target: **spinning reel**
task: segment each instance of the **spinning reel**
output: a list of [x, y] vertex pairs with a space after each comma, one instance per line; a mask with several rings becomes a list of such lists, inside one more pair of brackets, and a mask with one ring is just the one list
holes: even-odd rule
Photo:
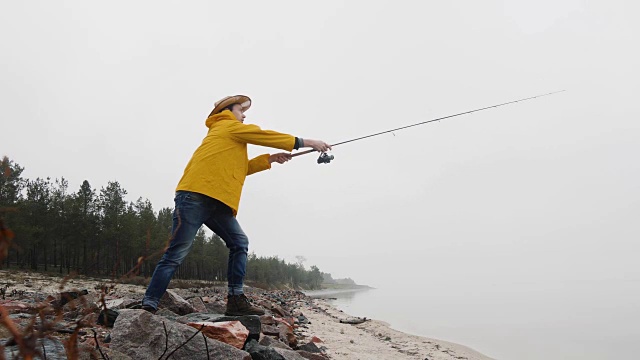
[[333, 161], [334, 157], [334, 156], [329, 154], [323, 151], [317, 160], [318, 165], [319, 164], [329, 164], [332, 159]]

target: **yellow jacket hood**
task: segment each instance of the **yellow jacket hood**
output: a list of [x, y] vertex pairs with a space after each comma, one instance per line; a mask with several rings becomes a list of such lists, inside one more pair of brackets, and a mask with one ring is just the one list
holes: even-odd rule
[[230, 111], [229, 110], [225, 110], [221, 112], [213, 115], [207, 118], [205, 122], [205, 125], [209, 128], [216, 123], [223, 120], [231, 120], [238, 121], [234, 114]]

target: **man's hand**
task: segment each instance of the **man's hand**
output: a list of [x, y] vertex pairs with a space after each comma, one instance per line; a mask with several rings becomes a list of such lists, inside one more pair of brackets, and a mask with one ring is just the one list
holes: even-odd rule
[[331, 150], [331, 146], [327, 143], [323, 141], [319, 140], [307, 139], [303, 139], [304, 143], [303, 147], [310, 147], [317, 151], [324, 152]]
[[287, 153], [276, 153], [278, 154], [273, 154], [269, 156], [269, 162], [271, 163], [276, 162], [280, 164], [282, 164], [288, 161], [292, 158], [291, 154]]

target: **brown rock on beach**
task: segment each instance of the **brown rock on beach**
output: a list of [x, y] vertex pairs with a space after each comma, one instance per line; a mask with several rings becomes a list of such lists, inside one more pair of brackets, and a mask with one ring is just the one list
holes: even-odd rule
[[249, 330], [238, 321], [226, 321], [222, 322], [191, 322], [186, 324], [199, 330], [207, 337], [217, 340], [235, 347], [239, 349], [242, 349], [249, 335]]

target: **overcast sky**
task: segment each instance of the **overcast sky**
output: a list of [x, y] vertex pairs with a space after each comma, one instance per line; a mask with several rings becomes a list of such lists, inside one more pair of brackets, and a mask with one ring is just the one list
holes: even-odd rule
[[[557, 90], [564, 93], [473, 114], [336, 147], [332, 164], [319, 166], [314, 155], [307, 155], [246, 180], [238, 218], [251, 239], [251, 249], [260, 255], [277, 255], [293, 262], [299, 254], [326, 272], [376, 286], [429, 281], [447, 283], [466, 281], [519, 282], [534, 279], [640, 279], [637, 263], [640, 208], [640, 104], [637, 3], [629, 1], [543, 1], [225, 1], [2, 1], [0, 11], [0, 151], [26, 168], [24, 177], [67, 177], [74, 192], [86, 178], [97, 190], [116, 179], [129, 192], [128, 199], [149, 198], [156, 209], [173, 206], [173, 192], [188, 160], [207, 132], [204, 122], [215, 101], [227, 95], [246, 94], [254, 100], [246, 122], [297, 136], [335, 142], [446, 115]], [[251, 146], [251, 156], [270, 150]]]

